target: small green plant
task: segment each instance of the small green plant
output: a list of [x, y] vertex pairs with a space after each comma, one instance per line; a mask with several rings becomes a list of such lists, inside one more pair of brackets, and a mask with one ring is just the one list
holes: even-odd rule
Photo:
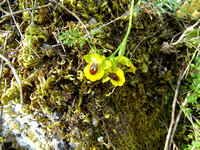
[[192, 125], [191, 128], [194, 130], [189, 130], [193, 132], [189, 134], [188, 134], [186, 138], [186, 142], [187, 140], [189, 144], [182, 144], [182, 148], [185, 150], [189, 150], [192, 149], [196, 150], [196, 149], [200, 148], [200, 131], [199, 133], [200, 127], [200, 121], [199, 117], [200, 113], [200, 109], [199, 108], [200, 104], [199, 100], [200, 96], [200, 57], [197, 57], [195, 61], [190, 65], [191, 67], [191, 71], [190, 76], [185, 79], [188, 85], [189, 92], [190, 94], [186, 97], [187, 99], [187, 105], [185, 106], [181, 106], [185, 113], [185, 116], [188, 118]]
[[63, 44], [67, 44], [69, 46], [67, 47], [72, 47], [76, 45], [78, 45], [82, 48], [85, 43], [88, 42], [90, 45], [92, 49], [90, 50], [93, 52], [101, 53], [102, 51], [101, 49], [97, 49], [94, 43], [93, 44], [93, 39], [95, 35], [100, 33], [103, 31], [96, 29], [91, 30], [90, 35], [89, 34], [90, 38], [88, 39], [84, 38], [82, 34], [77, 30], [73, 30], [69, 29], [68, 31], [60, 33], [62, 34], [58, 36], [60, 41], [63, 41]]
[[200, 103], [196, 100], [200, 97], [200, 57], [198, 57], [195, 61], [195, 63], [191, 64], [192, 72], [190, 73], [190, 77], [186, 79], [187, 81], [190, 85], [191, 86], [189, 86], [192, 91], [192, 92], [188, 98], [188, 103], [190, 103], [194, 105], [196, 104], [196, 105]]
[[86, 39], [82, 38], [82, 36], [79, 31], [75, 30], [71, 30], [71, 29], [67, 32], [62, 32], [62, 35], [59, 36], [59, 40], [64, 42], [62, 43], [65, 44], [66, 44], [70, 47], [77, 45], [79, 45], [81, 48], [85, 43]]
[[180, 7], [179, 3], [181, 2], [176, 1], [176, 3], [175, 3], [171, 0], [154, 0], [153, 2], [155, 6], [156, 6], [154, 10], [158, 10], [162, 12], [162, 13], [166, 13], [167, 12], [166, 8], [167, 8], [171, 11], [173, 11], [173, 12], [177, 18], [177, 12], [176, 14], [175, 6], [179, 5]]

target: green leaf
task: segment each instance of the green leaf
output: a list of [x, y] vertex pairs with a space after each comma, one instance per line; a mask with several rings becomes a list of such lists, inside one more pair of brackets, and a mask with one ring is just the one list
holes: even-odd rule
[[172, 10], [172, 7], [166, 3], [163, 4], [166, 6], [171, 10]]
[[63, 43], [63, 44], [67, 44], [69, 42], [67, 38]]
[[191, 78], [187, 78], [185, 79], [188, 83], [192, 83], [192, 79]]
[[[169, 3], [173, 12], [175, 15], [176, 19], [178, 19], [178, 14], [177, 16], [176, 10], [174, 6], [171, 2], [170, 0]], [[177, 3], [177, 5], [178, 5], [178, 4]], [[180, 5], [179, 4], [179, 6], [180, 6]]]
[[199, 82], [198, 78], [195, 78], [193, 81], [193, 84], [194, 82], [195, 86], [198, 86], [200, 84], [200, 80]]
[[192, 85], [190, 85], [190, 89], [193, 90], [195, 90], [196, 86]]
[[196, 93], [199, 94], [200, 94], [200, 90], [197, 90]]
[[84, 40], [80, 40], [79, 42], [79, 46], [82, 47], [85, 43], [85, 41]]
[[188, 97], [188, 101], [191, 103], [196, 103], [197, 101], [198, 96], [193, 94]]
[[200, 78], [200, 74], [199, 72], [196, 76], [199, 80]]
[[68, 47], [72, 47], [73, 45], [74, 44], [70, 41], [68, 44]]
[[185, 110], [185, 114], [188, 118], [189, 117], [191, 112], [192, 112], [192, 109], [190, 108], [186, 108]]
[[131, 62], [127, 57], [123, 57], [123, 61], [125, 61], [126, 66], [129, 67], [130, 67]]
[[192, 72], [190, 73], [191, 77], [194, 77], [192, 78], [196, 77], [194, 73]]
[[200, 57], [197, 57], [196, 62], [197, 63], [199, 64], [200, 62]]
[[61, 35], [59, 36], [57, 37], [59, 37], [59, 41], [61, 41], [65, 39], [67, 37], [65, 37]]
[[195, 68], [195, 64], [191, 64], [189, 65], [193, 68]]
[[94, 36], [96, 34], [98, 34], [102, 32], [102, 31], [98, 29], [92, 29], [90, 33], [90, 36], [92, 40]]
[[186, 108], [186, 107], [182, 105], [181, 106], [181, 107], [184, 111]]
[[196, 148], [200, 148], [200, 142], [199, 144], [198, 142], [194, 144], [196, 147]]
[[196, 67], [196, 70], [200, 71], [200, 67]]

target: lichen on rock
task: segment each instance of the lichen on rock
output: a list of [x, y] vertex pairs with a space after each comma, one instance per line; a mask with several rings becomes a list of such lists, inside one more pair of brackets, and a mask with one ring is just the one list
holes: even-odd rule
[[[191, 2], [185, 1], [181, 6], [184, 10], [191, 14], [193, 17], [198, 18], [200, 17], [200, 11], [199, 13], [200, 7], [200, 0], [192, 0]], [[178, 17], [179, 17], [181, 18], [187, 15], [184, 11], [180, 10], [177, 11]]]

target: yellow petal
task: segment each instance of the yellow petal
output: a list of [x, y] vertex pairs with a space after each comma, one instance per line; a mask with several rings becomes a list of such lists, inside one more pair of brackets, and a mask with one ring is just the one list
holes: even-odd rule
[[136, 69], [131, 62], [130, 68], [129, 66], [128, 72], [131, 72], [135, 73]]

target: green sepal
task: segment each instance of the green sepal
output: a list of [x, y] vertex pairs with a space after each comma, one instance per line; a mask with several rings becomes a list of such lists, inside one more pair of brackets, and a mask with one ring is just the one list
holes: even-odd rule
[[103, 60], [102, 65], [103, 68], [106, 69], [110, 68], [112, 65], [110, 60]]
[[106, 76], [102, 78], [102, 83], [104, 83], [110, 80], [110, 77]]
[[102, 79], [102, 83], [104, 83], [110, 80], [110, 77], [108, 75], [108, 70], [109, 69], [105, 70], [104, 75]]
[[84, 55], [84, 59], [89, 63], [92, 63], [91, 55]]
[[125, 66], [130, 67], [131, 63], [131, 62], [127, 57], [123, 56], [117, 56], [114, 61], [115, 61], [116, 65], [118, 63], [120, 63], [123, 65], [127, 65]]

